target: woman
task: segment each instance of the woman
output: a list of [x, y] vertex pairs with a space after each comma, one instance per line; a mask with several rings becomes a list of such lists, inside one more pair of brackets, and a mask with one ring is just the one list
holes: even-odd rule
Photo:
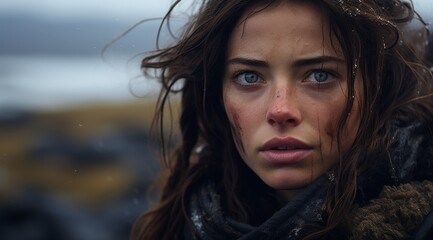
[[427, 239], [432, 236], [433, 182], [433, 154], [431, 128], [433, 121], [432, 78], [419, 53], [415, 53], [414, 46], [405, 41], [403, 27], [416, 16], [411, 4], [395, 0], [338, 1], [262, 0], [253, 1], [233, 0], [205, 0], [176, 44], [145, 58], [142, 63], [143, 70], [160, 69], [159, 75], [164, 87], [159, 107], [159, 121], [163, 121], [163, 108], [177, 81], [183, 81], [180, 123], [182, 141], [165, 163], [169, 172], [158, 204], [135, 223], [132, 239], [403, 239], [412, 237]]

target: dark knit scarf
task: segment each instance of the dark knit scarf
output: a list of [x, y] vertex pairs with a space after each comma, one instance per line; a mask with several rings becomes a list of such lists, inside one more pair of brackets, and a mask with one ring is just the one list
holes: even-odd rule
[[298, 239], [298, 235], [302, 228], [306, 223], [313, 223], [322, 221], [321, 211], [326, 191], [325, 185], [328, 180], [324, 177], [320, 177], [301, 193], [292, 200], [284, 207], [278, 211], [270, 218], [258, 227], [255, 227], [248, 224], [237, 222], [225, 214], [221, 206], [219, 195], [216, 193], [214, 184], [210, 182], [202, 184], [198, 191], [195, 191], [191, 196], [189, 213], [192, 221], [192, 226], [197, 236], [187, 232], [185, 237], [188, 239], [212, 240], [217, 239], [225, 240], [230, 239], [240, 239], [244, 240], [253, 239]]

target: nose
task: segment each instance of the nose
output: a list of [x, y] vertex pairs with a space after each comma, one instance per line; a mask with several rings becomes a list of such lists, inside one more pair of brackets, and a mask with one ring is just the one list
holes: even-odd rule
[[287, 87], [282, 88], [274, 90], [275, 93], [271, 100], [270, 105], [267, 112], [267, 122], [274, 126], [294, 126], [298, 125], [301, 121], [301, 112], [298, 105], [298, 100], [295, 93], [290, 91]]

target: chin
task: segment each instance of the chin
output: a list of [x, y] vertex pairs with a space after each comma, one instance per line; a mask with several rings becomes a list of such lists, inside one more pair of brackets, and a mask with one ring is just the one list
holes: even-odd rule
[[264, 179], [265, 184], [266, 184], [270, 187], [277, 190], [295, 190], [303, 188], [310, 184], [313, 181], [309, 178], [300, 178], [287, 177], [283, 178], [273, 178], [265, 180]]

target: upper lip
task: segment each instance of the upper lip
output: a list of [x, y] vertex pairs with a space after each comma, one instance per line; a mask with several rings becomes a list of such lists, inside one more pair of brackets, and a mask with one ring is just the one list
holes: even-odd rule
[[290, 150], [295, 149], [311, 149], [312, 147], [305, 143], [297, 139], [291, 137], [287, 137], [285, 138], [275, 138], [271, 139], [263, 144], [259, 149], [261, 151], [265, 151], [272, 150], [278, 148], [285, 147]]

